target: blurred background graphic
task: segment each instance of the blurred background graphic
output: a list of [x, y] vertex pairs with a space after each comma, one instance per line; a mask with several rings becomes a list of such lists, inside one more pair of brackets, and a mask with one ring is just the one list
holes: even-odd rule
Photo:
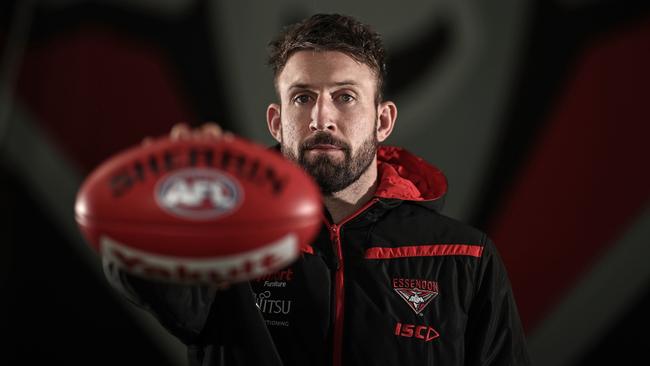
[[147, 315], [115, 295], [102, 278], [98, 259], [82, 241], [73, 218], [73, 201], [82, 178], [112, 153], [139, 143], [144, 137], [166, 134], [174, 123], [185, 121], [196, 126], [208, 119], [261, 144], [272, 144], [264, 120], [266, 104], [275, 100], [270, 70], [266, 66], [266, 44], [283, 26], [320, 11], [354, 15], [383, 33], [389, 54], [388, 96], [400, 107], [396, 130], [387, 143], [406, 147], [446, 172], [450, 186], [445, 213], [484, 229], [495, 240], [507, 266], [536, 365], [634, 364], [647, 357], [650, 299], [650, 150], [650, 3], [646, 0], [496, 0], [360, 1], [54, 0], [3, 0], [0, 7], [0, 328], [3, 336], [0, 364], [182, 365], [185, 361], [184, 348]]

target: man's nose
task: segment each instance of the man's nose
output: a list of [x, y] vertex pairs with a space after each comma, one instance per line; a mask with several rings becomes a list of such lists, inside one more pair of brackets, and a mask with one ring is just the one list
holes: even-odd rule
[[309, 126], [311, 131], [326, 131], [332, 132], [336, 130], [336, 118], [337, 110], [333, 103], [333, 101], [323, 96], [319, 96], [312, 109], [310, 125]]

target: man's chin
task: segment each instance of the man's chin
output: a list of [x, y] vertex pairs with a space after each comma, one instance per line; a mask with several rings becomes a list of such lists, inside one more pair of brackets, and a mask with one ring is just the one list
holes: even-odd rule
[[342, 153], [340, 157], [339, 154], [326, 152], [325, 153], [317, 152], [312, 152], [310, 151], [305, 153], [303, 157], [303, 161], [308, 165], [313, 166], [321, 166], [326, 165], [336, 167], [342, 166], [345, 161], [345, 157]]
[[306, 151], [304, 155], [306, 161], [310, 163], [316, 162], [317, 160], [328, 161], [334, 163], [341, 163], [345, 158], [345, 154], [342, 150], [334, 149], [312, 149]]
[[305, 157], [301, 164], [308, 173], [318, 180], [322, 179], [326, 179], [341, 175], [345, 169], [343, 161], [338, 161], [338, 159], [331, 159], [330, 157], [320, 155], [311, 159], [305, 156]]

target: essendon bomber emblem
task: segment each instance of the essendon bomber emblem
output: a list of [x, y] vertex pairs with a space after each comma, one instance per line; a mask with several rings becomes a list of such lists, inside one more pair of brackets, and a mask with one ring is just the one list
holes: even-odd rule
[[412, 309], [416, 314], [420, 314], [426, 307], [438, 294], [438, 284], [436, 281], [415, 279], [396, 278], [392, 280], [394, 289], [400, 296]]

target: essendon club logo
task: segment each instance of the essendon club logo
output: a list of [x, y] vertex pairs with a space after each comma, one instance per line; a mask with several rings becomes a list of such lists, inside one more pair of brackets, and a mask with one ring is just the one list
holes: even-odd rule
[[396, 278], [393, 281], [393, 286], [398, 295], [407, 303], [416, 314], [420, 314], [426, 307], [439, 293], [437, 281], [416, 279]]

